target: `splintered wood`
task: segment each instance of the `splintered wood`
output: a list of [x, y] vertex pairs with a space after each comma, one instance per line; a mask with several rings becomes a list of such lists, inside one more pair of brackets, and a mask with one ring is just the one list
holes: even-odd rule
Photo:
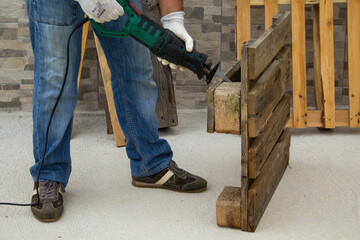
[[[290, 74], [291, 48], [285, 44], [290, 40], [290, 12], [285, 12], [275, 16], [271, 27], [267, 30], [257, 40], [248, 42], [242, 47], [241, 64], [241, 83], [217, 83], [211, 87], [211, 104], [214, 116], [214, 129], [217, 133], [221, 131], [229, 133], [231, 128], [231, 133], [238, 134], [234, 129], [240, 129], [239, 122], [241, 123], [241, 187], [225, 187], [217, 201], [217, 223], [221, 226], [240, 228], [244, 231], [255, 231], [255, 230], [285, 171], [289, 160], [289, 154], [291, 131], [285, 127], [290, 117], [290, 97], [285, 92], [289, 84]], [[241, 118], [238, 118], [238, 112], [241, 112]], [[241, 107], [237, 109], [240, 100]], [[239, 94], [237, 88], [242, 89]]]

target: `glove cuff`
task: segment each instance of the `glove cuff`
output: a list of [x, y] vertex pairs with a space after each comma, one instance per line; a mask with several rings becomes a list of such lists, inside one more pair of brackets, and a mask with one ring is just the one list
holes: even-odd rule
[[172, 12], [162, 17], [160, 20], [163, 25], [165, 24], [165, 25], [170, 22], [177, 22], [182, 24], [183, 26], [184, 24], [184, 18], [185, 12], [183, 11], [175, 11], [177, 12]]

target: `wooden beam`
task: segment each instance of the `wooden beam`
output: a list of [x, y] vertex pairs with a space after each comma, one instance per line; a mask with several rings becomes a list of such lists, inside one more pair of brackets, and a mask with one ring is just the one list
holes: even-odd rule
[[348, 13], [347, 19], [348, 25], [348, 67], [349, 89], [349, 101], [350, 127], [360, 127], [360, 74], [359, 72], [360, 54], [360, 0], [349, 0], [347, 9]]
[[248, 219], [249, 227], [249, 231], [255, 231], [256, 228], [264, 212], [274, 193], [276, 188], [282, 177], [285, 171], [288, 164], [289, 158], [289, 149], [290, 145], [291, 129], [285, 129], [278, 142], [271, 153], [264, 166], [260, 174], [256, 179], [249, 190], [248, 197], [249, 215]]
[[125, 146], [126, 144], [126, 140], [119, 123], [115, 107], [111, 83], [111, 73], [107, 63], [107, 61], [104, 53], [97, 37], [94, 32], [94, 34], [95, 42], [99, 60], [100, 67], [104, 85], [106, 96], [107, 101], [111, 118], [111, 121], [114, 133], [115, 142], [117, 147]]
[[215, 118], [215, 131], [219, 133], [227, 133], [240, 135], [240, 127], [241, 129], [240, 122], [240, 114], [241, 104], [240, 102], [241, 82], [224, 82], [218, 86], [215, 91], [214, 96]]
[[249, 70], [248, 76], [249, 80], [254, 80], [261, 74], [290, 38], [291, 36], [290, 12], [284, 12], [286, 13], [276, 15], [275, 20], [272, 26], [268, 29], [257, 39], [254, 42], [248, 49], [248, 59], [249, 63], [248, 66]]
[[215, 129], [215, 111], [214, 94], [215, 90], [224, 80], [219, 77], [215, 76], [210, 85], [207, 89], [208, 106], [207, 117], [207, 132], [212, 133], [214, 133]]
[[304, 1], [300, 0], [292, 0], [291, 4], [292, 28], [292, 65], [293, 87], [293, 99], [294, 119], [295, 117], [294, 126], [296, 128], [303, 128], [307, 127], [307, 105], [306, 82], [306, 60], [305, 19], [305, 8]]
[[[323, 115], [322, 111], [318, 110], [310, 110], [312, 111], [308, 111], [308, 127], [324, 127], [323, 120]], [[335, 125], [337, 127], [349, 127], [349, 110], [336, 110], [335, 113], [335, 120], [336, 118]], [[291, 111], [290, 116], [290, 118], [286, 126], [287, 127], [293, 127], [294, 115], [293, 111]]]
[[323, 88], [324, 102], [324, 128], [335, 128], [335, 97], [334, 64], [334, 56], [333, 21], [333, 0], [327, 0], [325, 1], [320, 1], [319, 8], [319, 18], [320, 40], [320, 61], [321, 79]]
[[241, 224], [241, 229], [244, 231], [248, 231], [248, 191], [249, 187], [248, 170], [248, 150], [249, 146], [248, 131], [248, 110], [247, 106], [249, 86], [248, 73], [248, 67], [249, 63], [247, 58], [248, 56], [248, 46], [252, 42], [248, 42], [242, 47], [241, 62], [241, 81], [242, 85], [241, 90], [241, 153], [242, 151], [241, 160], [241, 204], [240, 208]]
[[226, 227], [241, 228], [240, 224], [240, 220], [241, 192], [241, 188], [237, 187], [226, 186], [221, 193], [218, 198], [216, 202], [216, 212], [217, 224], [220, 226]]
[[272, 25], [273, 17], [277, 14], [278, 10], [278, 0], [265, 0], [265, 30], [266, 30]]
[[265, 125], [270, 116], [277, 105], [282, 98], [288, 86], [290, 77], [290, 63], [291, 55], [289, 47], [284, 47], [268, 69], [264, 72], [260, 78], [256, 83], [248, 94], [248, 127], [249, 137], [256, 137], [261, 130]]
[[[263, 5], [265, 4], [265, 0], [250, 0], [251, 7], [252, 6], [256, 6]], [[281, 5], [289, 5], [291, 4], [291, 0], [278, 0], [278, 4]], [[304, 0], [302, 1], [306, 4], [319, 4], [319, 1], [321, 0]], [[348, 1], [346, 0], [335, 0], [332, 2], [337, 3], [345, 3]]]
[[314, 65], [314, 87], [315, 103], [317, 110], [323, 110], [323, 94], [321, 78], [320, 51], [320, 39], [319, 18], [319, 5], [315, 4], [313, 6], [313, 53], [314, 57], [313, 61]]
[[270, 153], [278, 140], [289, 119], [290, 115], [290, 95], [285, 95], [279, 104], [274, 111], [264, 129], [251, 145], [249, 149], [249, 178], [255, 179], [259, 174]]
[[84, 59], [85, 50], [86, 48], [87, 40], [89, 29], [89, 27], [90, 23], [88, 22], [81, 27], [83, 28], [82, 33], [82, 41], [81, 54], [81, 58], [79, 70], [78, 74], [77, 83], [77, 89], [79, 90], [81, 76], [83, 63]]
[[238, 61], [241, 57], [241, 51], [243, 44], [244, 44], [251, 39], [251, 28], [250, 7], [250, 0], [236, 0], [236, 41], [237, 55], [237, 59]]

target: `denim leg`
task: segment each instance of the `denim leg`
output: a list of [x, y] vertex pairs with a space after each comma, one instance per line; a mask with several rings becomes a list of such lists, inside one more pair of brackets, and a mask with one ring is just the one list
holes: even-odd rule
[[[142, 176], [155, 174], [168, 166], [173, 154], [171, 149], [167, 141], [159, 138], [158, 133], [158, 124], [155, 109], [157, 94], [157, 87], [152, 77], [152, 65], [149, 50], [130, 37], [122, 38], [105, 37], [97, 35], [106, 56], [109, 67], [111, 71], [111, 78], [115, 105], [121, 127], [127, 140], [126, 150], [127, 154], [130, 159], [131, 172], [133, 176]], [[104, 24], [107, 29], [120, 30], [128, 17], [124, 16], [117, 20]], [[139, 0], [131, 1], [137, 8], [141, 9], [141, 5]]]
[[[45, 144], [45, 135], [50, 115], [60, 91], [64, 78], [66, 63], [66, 49], [67, 41], [71, 31], [74, 29], [74, 25], [83, 19], [84, 14], [77, 2], [73, 0], [27, 0], [27, 7], [29, 19], [29, 25], [31, 41], [35, 58], [34, 75], [33, 112], [33, 152], [35, 160], [35, 164], [30, 168], [30, 173], [35, 181], [36, 179]], [[76, 104], [77, 94], [77, 77], [80, 60], [81, 48], [81, 38], [82, 32], [79, 28], [72, 37], [70, 44], [70, 59], [68, 73], [65, 87], [52, 120], [49, 133], [45, 157], [40, 176], [40, 180], [51, 180], [60, 182], [66, 185], [71, 171], [70, 144], [70, 140], [72, 121], [72, 115]]]

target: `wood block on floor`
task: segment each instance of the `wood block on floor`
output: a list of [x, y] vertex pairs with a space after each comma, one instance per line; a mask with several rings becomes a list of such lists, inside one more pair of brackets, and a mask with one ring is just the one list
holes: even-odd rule
[[219, 85], [216, 89], [214, 93], [215, 120], [215, 132], [227, 133], [236, 134], [240, 134], [240, 109], [241, 105], [240, 101], [241, 82], [224, 82]]
[[240, 187], [236, 187], [226, 186], [223, 190], [221, 194], [219, 196], [216, 202], [216, 209], [217, 223], [219, 226], [236, 228], [240, 228], [240, 213], [241, 195], [241, 191]]

